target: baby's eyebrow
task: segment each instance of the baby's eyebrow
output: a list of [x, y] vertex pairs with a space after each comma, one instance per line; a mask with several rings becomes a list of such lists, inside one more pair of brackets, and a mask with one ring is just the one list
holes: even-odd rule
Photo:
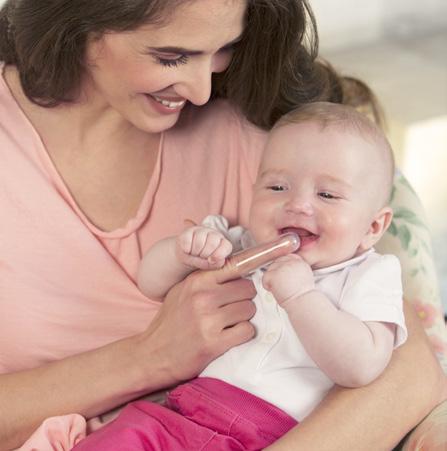
[[331, 183], [347, 188], [352, 188], [352, 184], [345, 180], [330, 174], [323, 174], [322, 173], [321, 178], [322, 181]]
[[258, 174], [258, 179], [262, 179], [268, 176], [274, 177], [275, 176], [285, 176], [286, 174], [287, 173], [283, 170], [269, 169], [263, 171]]

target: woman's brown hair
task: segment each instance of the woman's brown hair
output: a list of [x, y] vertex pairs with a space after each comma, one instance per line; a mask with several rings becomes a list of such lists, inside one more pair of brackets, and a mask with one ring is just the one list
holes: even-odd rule
[[[248, 0], [246, 26], [241, 42], [237, 44], [230, 67], [224, 73], [213, 75], [213, 97], [225, 97], [237, 105], [250, 121], [259, 126], [267, 129], [271, 128], [278, 118], [292, 109], [316, 100], [325, 100], [337, 103], [348, 103], [355, 106], [368, 106], [375, 117], [380, 118], [377, 105], [372, 94], [364, 84], [354, 79], [341, 78], [329, 65], [317, 60], [318, 46], [318, 36], [314, 16], [306, 0]], [[0, 12], [0, 60], [17, 66], [24, 92], [30, 100], [42, 106], [51, 107], [64, 102], [74, 101], [85, 70], [84, 64], [86, 45], [90, 36], [99, 36], [108, 31], [122, 31], [135, 29], [143, 24], [158, 23], [168, 18], [169, 12], [185, 0], [64, 0], [7, 0]]]

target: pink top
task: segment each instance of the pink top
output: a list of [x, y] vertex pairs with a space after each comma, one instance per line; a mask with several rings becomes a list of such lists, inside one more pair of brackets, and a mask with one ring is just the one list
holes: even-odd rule
[[215, 101], [204, 107], [187, 109], [176, 127], [164, 133], [156, 167], [137, 215], [122, 228], [109, 232], [102, 231], [92, 225], [76, 204], [54, 166], [39, 136], [15, 101], [1, 75], [0, 83], [0, 294], [0, 373], [11, 372], [37, 366], [94, 348], [144, 330], [160, 306], [147, 298], [137, 289], [135, 279], [140, 258], [152, 243], [166, 236], [178, 233], [182, 228], [185, 217], [200, 222], [207, 214], [223, 214], [233, 223], [246, 223], [252, 185], [266, 134], [246, 122], [223, 100]]

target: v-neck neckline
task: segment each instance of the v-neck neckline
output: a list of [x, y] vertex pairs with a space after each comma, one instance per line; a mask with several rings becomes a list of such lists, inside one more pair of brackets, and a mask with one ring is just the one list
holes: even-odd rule
[[35, 146], [35, 150], [39, 159], [52, 182], [58, 191], [85, 225], [95, 236], [106, 239], [115, 239], [125, 237], [135, 232], [147, 218], [153, 204], [153, 200], [159, 184], [161, 175], [162, 159], [166, 133], [161, 133], [158, 149], [156, 162], [145, 192], [139, 206], [135, 216], [131, 218], [122, 226], [110, 231], [103, 230], [97, 227], [87, 216], [82, 210], [74, 198], [65, 182], [56, 167], [48, 152], [40, 135], [25, 113], [13, 94], [6, 81], [4, 75], [5, 64], [0, 62], [0, 75], [2, 88], [7, 93], [6, 100], [9, 100], [12, 107], [7, 109], [13, 114], [14, 110], [17, 114], [17, 119], [24, 123], [26, 128], [31, 132]]

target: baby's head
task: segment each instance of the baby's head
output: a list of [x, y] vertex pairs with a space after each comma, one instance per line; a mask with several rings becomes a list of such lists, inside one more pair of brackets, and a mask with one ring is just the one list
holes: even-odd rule
[[250, 212], [250, 230], [256, 242], [268, 241], [287, 231], [297, 232], [301, 239], [301, 246], [298, 252], [313, 268], [326, 267], [349, 259], [371, 248], [381, 237], [391, 222], [392, 210], [388, 205], [392, 188], [394, 169], [393, 151], [382, 131], [364, 115], [351, 107], [324, 102], [316, 102], [302, 107], [289, 113], [278, 121], [269, 136], [264, 152], [254, 190], [254, 195]]

